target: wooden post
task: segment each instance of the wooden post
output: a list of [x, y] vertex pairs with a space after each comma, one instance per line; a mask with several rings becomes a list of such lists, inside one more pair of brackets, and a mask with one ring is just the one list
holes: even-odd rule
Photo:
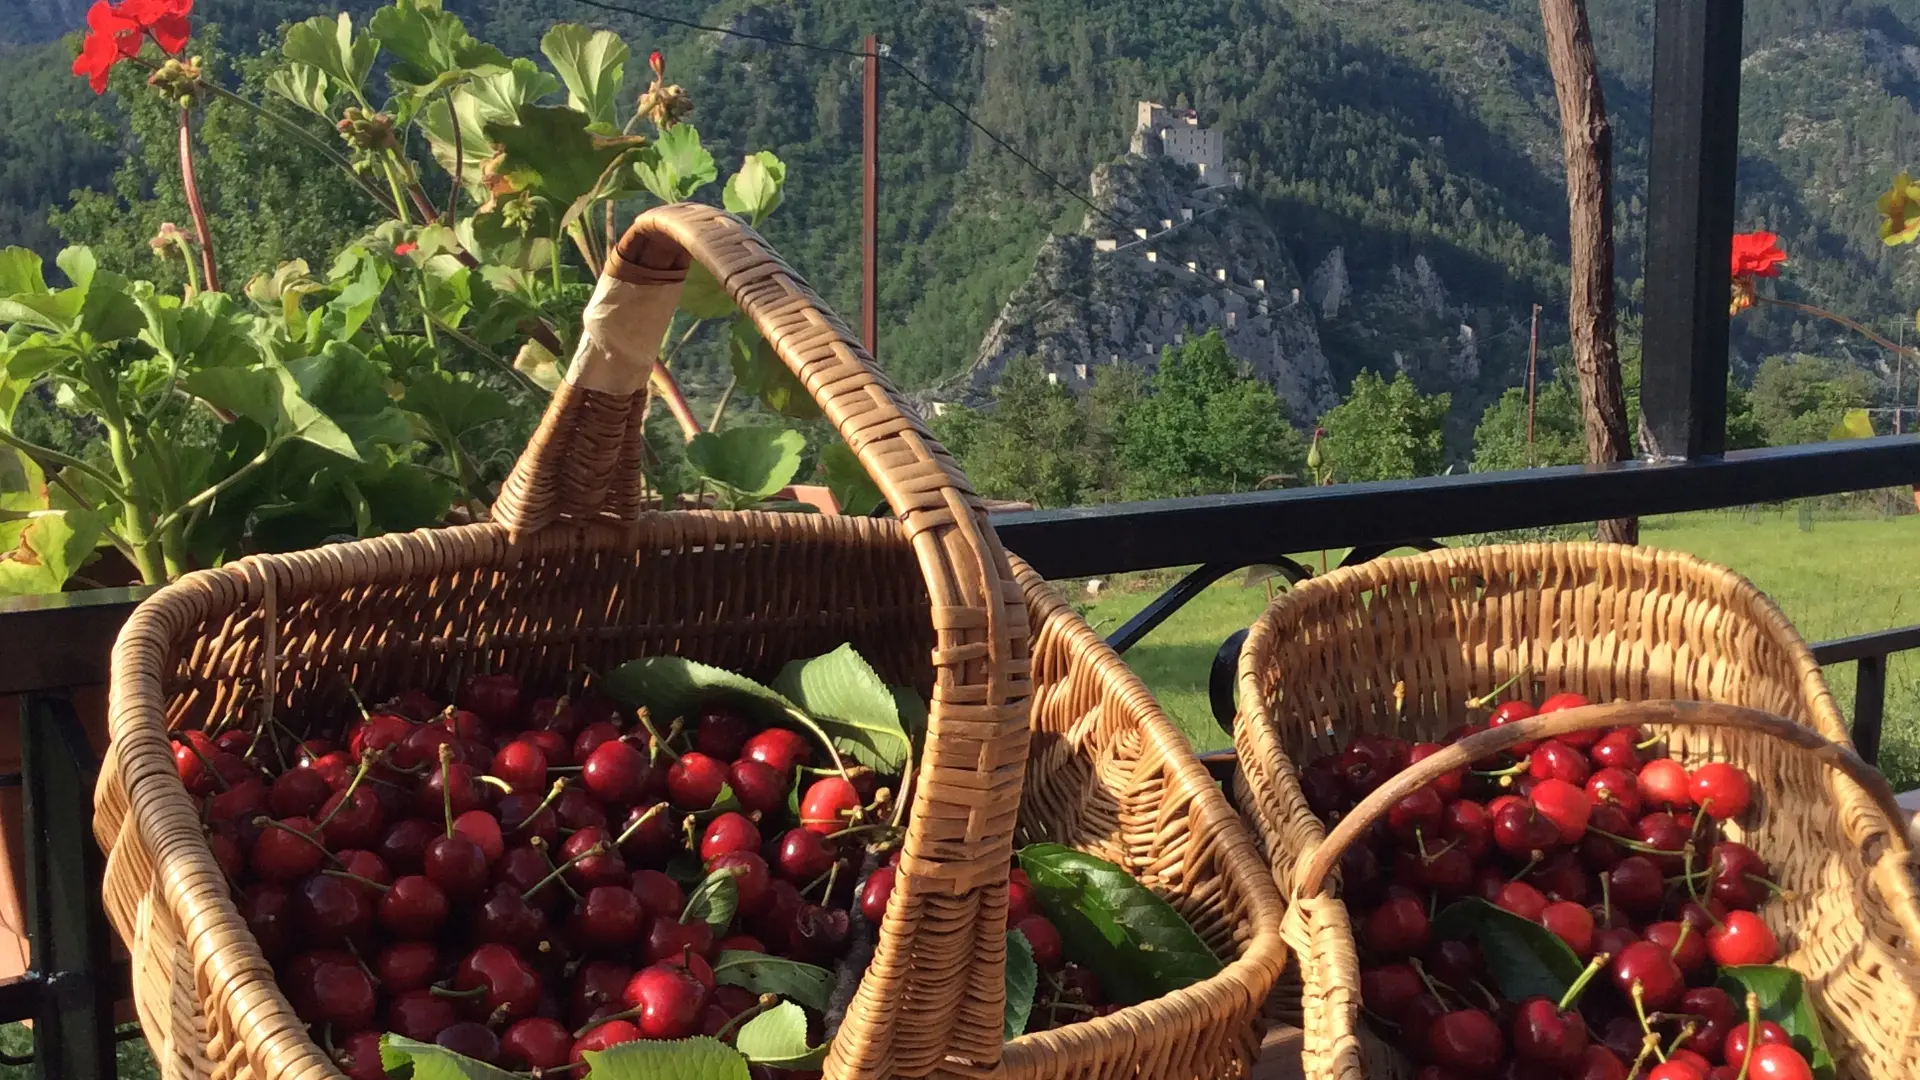
[[1532, 307], [1532, 314], [1527, 385], [1527, 424], [1526, 431], [1527, 465], [1530, 469], [1537, 464], [1534, 453], [1537, 370], [1538, 323], [1542, 305], [1535, 303]]
[[863, 341], [870, 355], [877, 355], [878, 316], [877, 307], [877, 266], [879, 58], [877, 38], [869, 34], [864, 40], [865, 66], [863, 96], [863, 153], [864, 167], [862, 233], [863, 265], [862, 292], [862, 321]]
[[[1569, 206], [1571, 273], [1569, 325], [1573, 354], [1580, 381], [1588, 463], [1611, 463], [1631, 458], [1616, 336], [1611, 134], [1584, 0], [1540, 0], [1550, 62], [1560, 109]], [[1599, 522], [1599, 538], [1604, 542], [1637, 543], [1637, 518]]]

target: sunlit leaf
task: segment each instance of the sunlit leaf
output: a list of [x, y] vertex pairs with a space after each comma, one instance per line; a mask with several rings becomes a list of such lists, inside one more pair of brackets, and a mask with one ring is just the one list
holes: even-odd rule
[[485, 125], [485, 137], [495, 145], [496, 155], [486, 166], [496, 195], [529, 191], [543, 196], [564, 209], [595, 188], [612, 165], [647, 145], [641, 136], [599, 136], [587, 131], [588, 115], [570, 108], [522, 104], [513, 123], [495, 121]]
[[817, 1069], [824, 1058], [827, 1047], [809, 1047], [807, 1015], [800, 1005], [787, 1001], [759, 1014], [740, 1027], [735, 1034], [735, 1048], [751, 1062], [777, 1069]]
[[700, 188], [716, 179], [717, 171], [713, 157], [702, 145], [697, 130], [690, 124], [679, 124], [661, 133], [657, 141], [647, 147], [636, 159], [635, 170], [643, 185], [664, 203], [686, 201]]
[[508, 69], [508, 59], [498, 48], [474, 39], [458, 16], [441, 8], [437, 1], [399, 0], [374, 12], [368, 28], [381, 45], [400, 58], [387, 72], [395, 83], [415, 88], [430, 87], [447, 75], [493, 74]]
[[38, 253], [23, 247], [10, 246], [0, 250], [0, 298], [26, 293], [43, 293], [47, 291], [43, 273], [43, 261]]
[[305, 63], [293, 63], [269, 74], [265, 81], [265, 88], [305, 110], [323, 116], [328, 116], [332, 95], [329, 77], [321, 68]]
[[336, 18], [316, 16], [287, 28], [282, 51], [289, 60], [317, 68], [338, 82], [343, 91], [361, 89], [379, 51], [379, 44], [365, 34], [355, 34], [350, 16], [342, 11]]
[[775, 412], [797, 419], [810, 419], [822, 415], [819, 406], [793, 372], [778, 356], [752, 323], [744, 318], [735, 322], [731, 331], [729, 351], [732, 371], [737, 383], [737, 391], [753, 395]]
[[790, 484], [799, 468], [804, 439], [797, 431], [761, 426], [731, 427], [719, 433], [702, 432], [687, 443], [686, 460], [707, 479], [748, 500], [769, 496]]
[[739, 171], [729, 178], [723, 193], [723, 204], [728, 211], [746, 218], [751, 224], [758, 225], [780, 205], [786, 173], [786, 165], [770, 151], [761, 151], [745, 157]]
[[553, 65], [569, 91], [568, 105], [586, 114], [593, 125], [603, 126], [610, 135], [615, 125], [615, 109], [624, 78], [625, 65], [630, 56], [630, 49], [617, 34], [607, 30], [595, 31], [581, 25], [568, 23], [553, 26], [541, 40], [541, 51]]

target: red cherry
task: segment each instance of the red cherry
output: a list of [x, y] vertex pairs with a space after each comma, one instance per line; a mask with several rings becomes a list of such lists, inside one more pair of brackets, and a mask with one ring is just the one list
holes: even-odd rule
[[1768, 898], [1770, 890], [1764, 882], [1771, 881], [1771, 873], [1765, 862], [1754, 852], [1743, 844], [1727, 841], [1714, 844], [1708, 855], [1709, 892], [1713, 898], [1734, 909], [1755, 909]]
[[716, 987], [716, 978], [712, 967], [704, 957], [691, 951], [684, 951], [679, 955], [660, 962], [666, 966], [681, 970], [691, 975], [710, 996]]
[[501, 944], [524, 950], [537, 948], [546, 929], [546, 918], [514, 886], [503, 883], [494, 887], [484, 900], [472, 913], [470, 920], [470, 933], [476, 941]]
[[737, 894], [737, 910], [742, 917], [751, 917], [763, 911], [770, 898], [772, 878], [768, 865], [756, 850], [733, 850], [724, 852], [708, 860], [706, 864], [709, 872], [732, 870]]
[[1749, 911], [1742, 910], [1729, 912], [1721, 924], [1710, 929], [1706, 935], [1706, 946], [1716, 964], [1723, 966], [1758, 965], [1773, 964], [1779, 957], [1779, 946], [1773, 933], [1757, 915]]
[[484, 810], [472, 810], [457, 816], [453, 825], [456, 835], [464, 836], [480, 848], [489, 865], [499, 860], [505, 852], [505, 843], [501, 824], [495, 816]]
[[1363, 937], [1370, 950], [1382, 955], [1418, 954], [1426, 949], [1430, 927], [1425, 909], [1419, 901], [1408, 897], [1399, 897], [1385, 902], [1368, 915], [1364, 924]]
[[237, 900], [240, 913], [262, 951], [269, 959], [276, 960], [291, 950], [295, 943], [291, 894], [285, 886], [263, 882], [249, 884]]
[[450, 899], [457, 901], [473, 898], [482, 893], [488, 884], [489, 866], [484, 850], [474, 841], [456, 832], [453, 836], [437, 836], [427, 844], [422, 861], [422, 873], [441, 888]]
[[1614, 729], [1605, 733], [1588, 751], [1588, 755], [1597, 768], [1609, 768], [1637, 774], [1643, 762], [1638, 745], [1637, 733], [1627, 729]]
[[319, 819], [326, 822], [322, 829], [322, 838], [329, 848], [336, 850], [351, 848], [371, 848], [378, 845], [386, 829], [386, 815], [372, 786], [364, 784], [350, 793], [344, 790], [333, 795], [322, 806]]
[[1690, 781], [1685, 768], [1676, 760], [1662, 758], [1648, 762], [1640, 768], [1639, 779], [1645, 803], [1650, 806], [1684, 808], [1693, 805]]
[[[1445, 800], [1457, 799], [1460, 795], [1465, 782], [1467, 770], [1463, 767], [1443, 774], [1430, 782], [1429, 786]], [[1417, 764], [1445, 748], [1439, 743], [1424, 742], [1415, 744], [1411, 749], [1409, 756], [1409, 765]]]
[[1547, 905], [1539, 917], [1540, 922], [1564, 941], [1573, 952], [1582, 959], [1590, 958], [1593, 954], [1595, 923], [1592, 913], [1577, 903], [1563, 901]]
[[1704, 968], [1708, 960], [1707, 944], [1704, 937], [1683, 923], [1674, 921], [1664, 921], [1651, 924], [1645, 930], [1644, 937], [1648, 942], [1668, 950], [1680, 970], [1685, 974], [1699, 973]]
[[638, 897], [625, 885], [600, 885], [589, 889], [579, 902], [570, 924], [575, 941], [588, 949], [614, 950], [627, 948], [639, 940], [648, 918], [646, 911]]
[[1551, 901], [1567, 901], [1584, 904], [1592, 890], [1590, 886], [1590, 874], [1573, 851], [1561, 850], [1548, 855], [1546, 859], [1535, 867], [1527, 879]]
[[627, 804], [639, 801], [650, 780], [651, 766], [646, 755], [630, 743], [619, 740], [603, 742], [585, 758], [581, 774], [582, 782], [591, 793], [605, 802]]
[[385, 947], [376, 956], [373, 969], [383, 991], [394, 994], [429, 986], [435, 977], [439, 964], [438, 952], [430, 941], [400, 941]]
[[[1519, 700], [1511, 700], [1496, 706], [1490, 715], [1488, 721], [1488, 728], [1496, 728], [1537, 715], [1537, 710], [1529, 703]], [[1527, 756], [1538, 745], [1537, 741], [1516, 742], [1510, 751], [1517, 756]]]
[[1686, 1046], [1702, 1051], [1710, 1057], [1718, 1056], [1731, 1027], [1741, 1019], [1730, 996], [1716, 987], [1699, 987], [1688, 990], [1682, 999], [1679, 1012], [1705, 1020], [1688, 1041]]
[[1463, 799], [1447, 804], [1440, 835], [1443, 842], [1453, 843], [1473, 860], [1481, 859], [1492, 847], [1492, 820], [1485, 807], [1478, 803]]
[[1584, 1053], [1571, 1076], [1573, 1080], [1628, 1080], [1627, 1067], [1613, 1051], [1604, 1046], [1590, 1045]]
[[221, 752], [214, 742], [203, 731], [193, 730], [180, 733], [172, 743], [172, 751], [177, 773], [191, 794], [204, 796], [218, 789], [219, 785], [214, 778], [214, 772], [208, 768], [208, 763]]
[[1026, 938], [1033, 951], [1035, 962], [1041, 969], [1049, 971], [1058, 970], [1062, 963], [1064, 946], [1060, 934], [1051, 921], [1038, 914], [1030, 914], [1011, 928]]
[[1764, 1044], [1753, 1050], [1753, 1062], [1749, 1075], [1760, 1080], [1812, 1080], [1813, 1074], [1810, 1066], [1791, 1046]]
[[862, 885], [859, 893], [858, 900], [862, 914], [871, 923], [877, 926], [882, 922], [897, 876], [896, 868], [883, 866], [875, 870]]
[[662, 864], [681, 850], [683, 842], [680, 828], [683, 819], [674, 813], [666, 803], [635, 804], [623, 822], [620, 832], [628, 837], [620, 849], [623, 856], [632, 862]]
[[502, 1049], [499, 1039], [488, 1026], [466, 1020], [445, 1029], [433, 1040], [436, 1044], [457, 1054], [488, 1064], [496, 1063], [500, 1058]]
[[630, 965], [608, 960], [592, 960], [583, 965], [574, 976], [570, 984], [567, 1002], [567, 1014], [576, 1025], [584, 1026], [596, 1011], [610, 1005], [617, 1006], [622, 1004], [626, 986], [636, 971]]
[[[563, 843], [559, 857], [560, 863], [572, 863], [565, 875], [567, 880], [577, 888], [589, 888], [596, 885], [625, 884], [629, 878], [629, 872], [619, 850], [613, 847], [613, 839], [603, 827], [589, 827], [575, 832]], [[587, 854], [596, 847], [607, 849], [598, 854]]]
[[812, 759], [811, 747], [803, 736], [789, 730], [778, 728], [770, 728], [750, 736], [742, 748], [741, 756], [768, 766], [784, 778], [792, 777], [797, 766], [810, 764]]
[[1444, 812], [1444, 804], [1439, 793], [1430, 787], [1422, 787], [1396, 802], [1389, 809], [1387, 819], [1390, 830], [1397, 836], [1411, 842], [1418, 835], [1436, 835]]
[[336, 1038], [335, 1061], [349, 1080], [388, 1080], [388, 1075], [382, 1065], [380, 1054], [380, 1034], [369, 1031], [352, 1033]]
[[712, 819], [702, 833], [699, 854], [703, 861], [710, 861], [728, 853], [757, 851], [761, 846], [761, 838], [758, 829], [750, 819], [737, 812], [726, 812]]
[[512, 790], [529, 793], [542, 793], [547, 785], [548, 760], [544, 750], [529, 739], [523, 738], [509, 743], [496, 752], [488, 770], [491, 775], [507, 782]]
[[292, 908], [298, 928], [307, 942], [328, 945], [363, 936], [373, 926], [374, 906], [363, 889], [335, 876], [316, 874], [300, 882], [291, 892]]
[[473, 675], [461, 686], [457, 701], [460, 707], [476, 714], [487, 724], [497, 727], [511, 726], [518, 719], [521, 703], [521, 689], [518, 680], [509, 673]]
[[729, 767], [728, 784], [746, 812], [769, 816], [783, 811], [787, 803], [789, 787], [786, 777], [761, 762], [741, 758]]
[[270, 802], [267, 784], [257, 777], [250, 777], [209, 798], [206, 805], [206, 818], [211, 823], [250, 822], [253, 818], [268, 813]]
[[1557, 823], [1538, 811], [1529, 803], [1514, 801], [1501, 806], [1493, 815], [1493, 838], [1496, 845], [1510, 857], [1524, 861], [1530, 859], [1534, 852], [1541, 852], [1558, 846], [1561, 842], [1561, 831]]
[[572, 759], [583, 764], [600, 745], [620, 739], [621, 734], [620, 728], [610, 721], [599, 721], [588, 725], [581, 729], [574, 739], [572, 750]]
[[1591, 775], [1586, 782], [1585, 791], [1595, 803], [1604, 803], [1616, 806], [1629, 818], [1636, 819], [1641, 816], [1643, 803], [1638, 776], [1623, 769], [1613, 768], [1602, 768]]
[[1665, 873], [1676, 874], [1683, 869], [1685, 849], [1691, 838], [1691, 829], [1672, 813], [1654, 812], [1643, 816], [1636, 824], [1633, 838], [1653, 850], [1647, 854]]
[[1569, 780], [1553, 777], [1540, 780], [1528, 797], [1535, 811], [1550, 820], [1557, 829], [1560, 842], [1566, 844], [1576, 844], [1584, 835], [1592, 810], [1592, 802], [1586, 793]]
[[1589, 1045], [1589, 1035], [1585, 1022], [1577, 1011], [1560, 1011], [1555, 1002], [1543, 997], [1534, 997], [1523, 1002], [1518, 1006], [1512, 1025], [1512, 1048], [1516, 1057], [1557, 1066], [1571, 1066], [1580, 1061]]
[[1591, 771], [1588, 760], [1584, 754], [1560, 741], [1551, 739], [1538, 744], [1528, 756], [1528, 773], [1538, 780], [1556, 778], [1577, 787], [1585, 784]]
[[414, 729], [415, 725], [403, 717], [390, 713], [372, 713], [348, 735], [346, 748], [353, 761], [357, 763], [370, 751], [390, 751], [402, 745]]
[[1497, 906], [1531, 921], [1539, 921], [1548, 905], [1546, 898], [1539, 890], [1524, 882], [1508, 882], [1501, 890], [1495, 902]]
[[800, 805], [800, 818], [802, 827], [824, 835], [839, 832], [851, 826], [850, 815], [861, 806], [861, 800], [853, 785], [841, 776], [828, 776], [815, 781], [806, 791]]
[[570, 697], [552, 698], [548, 697], [535, 700], [528, 710], [528, 723], [531, 728], [551, 731], [570, 740], [582, 724], [581, 713]]
[[1592, 703], [1582, 694], [1564, 691], [1551, 695], [1539, 704], [1537, 714], [1542, 715], [1570, 709], [1584, 707]]
[[1444, 939], [1431, 943], [1425, 958], [1425, 965], [1430, 972], [1448, 984], [1463, 985], [1469, 980], [1480, 978], [1484, 968], [1484, 960], [1478, 947], [1470, 942], [1454, 939]]
[[[1743, 1067], [1751, 1045], [1749, 1039], [1750, 1025], [1744, 1019], [1737, 1021], [1728, 1033], [1723, 1045], [1721, 1055], [1724, 1062], [1737, 1068]], [[1791, 1047], [1791, 1039], [1785, 1029], [1775, 1022], [1762, 1020], [1758, 1025], [1758, 1045], [1763, 1047], [1769, 1045]]]
[[579, 1064], [583, 1062], [585, 1053], [602, 1051], [616, 1045], [640, 1040], [643, 1036], [639, 1028], [624, 1020], [609, 1020], [595, 1026], [583, 1036], [574, 1042], [568, 1058], [569, 1064]]
[[1425, 1033], [1426, 1055], [1437, 1064], [1458, 1070], [1469, 1076], [1489, 1075], [1506, 1055], [1506, 1044], [1499, 1025], [1485, 1012], [1474, 1008], [1445, 1013], [1427, 1026]]
[[1665, 889], [1665, 881], [1659, 866], [1646, 856], [1636, 854], [1622, 859], [1609, 873], [1609, 893], [1613, 905], [1633, 915], [1644, 917], [1658, 911]]
[[433, 839], [444, 834], [444, 822], [435, 822], [420, 818], [408, 818], [395, 823], [381, 839], [375, 850], [395, 874], [416, 874], [421, 871], [426, 847]]
[[313, 1023], [330, 1023], [347, 1030], [372, 1026], [378, 1003], [377, 994], [371, 978], [351, 957], [334, 954], [321, 954], [321, 958], [305, 969], [304, 987], [296, 984], [295, 1003], [303, 1018]]
[[685, 905], [685, 898], [679, 885], [664, 873], [650, 869], [641, 869], [632, 873], [630, 880], [630, 887], [651, 917], [666, 916], [677, 919]]
[[702, 754], [725, 761], [731, 761], [739, 756], [747, 739], [752, 735], [753, 724], [747, 717], [724, 705], [709, 705], [701, 713], [696, 721], [695, 738], [695, 749]]
[[458, 990], [484, 988], [485, 993], [463, 1000], [469, 1014], [505, 1022], [533, 1015], [539, 1003], [541, 986], [539, 977], [513, 950], [503, 944], [487, 943], [477, 947], [458, 964], [453, 978], [454, 988]]
[[625, 989], [624, 1000], [629, 1008], [639, 1010], [638, 1026], [643, 1037], [654, 1039], [680, 1039], [694, 1034], [698, 1031], [700, 1014], [705, 1004], [706, 991], [699, 981], [684, 969], [663, 964], [655, 964], [636, 973]]
[[435, 995], [428, 989], [415, 989], [398, 994], [387, 1005], [385, 1018], [388, 1029], [404, 1037], [423, 1042], [433, 1042], [440, 1032], [458, 1022], [459, 1017], [451, 999]]
[[274, 780], [269, 791], [268, 801], [270, 811], [274, 817], [312, 816], [328, 799], [333, 792], [326, 779], [319, 771], [307, 766], [299, 766], [287, 771]]
[[1687, 1060], [1671, 1060], [1656, 1065], [1647, 1073], [1647, 1080], [1706, 1080], [1706, 1075]]
[[667, 787], [671, 800], [676, 807], [692, 811], [704, 810], [712, 807], [726, 781], [728, 774], [728, 767], [719, 760], [696, 751], [682, 755], [668, 770]]
[[1690, 774], [1689, 789], [1693, 802], [1716, 819], [1726, 820], [1742, 816], [1750, 806], [1752, 791], [1751, 782], [1746, 772], [1734, 765], [1717, 762], [1701, 766]]
[[688, 950], [704, 956], [713, 953], [714, 936], [711, 926], [703, 921], [679, 922], [676, 914], [656, 916], [650, 924], [647, 936], [644, 942], [643, 953], [648, 963], [658, 963], [680, 956]]
[[1368, 1010], [1391, 1021], [1397, 1021], [1425, 991], [1424, 984], [1412, 967], [1401, 962], [1361, 971], [1362, 1000]]
[[423, 939], [435, 936], [447, 918], [449, 905], [445, 892], [429, 878], [419, 875], [408, 875], [397, 879], [381, 897], [377, 906], [377, 916], [381, 925], [399, 938]]
[[1444, 896], [1450, 897], [1464, 895], [1472, 889], [1474, 867], [1471, 857], [1457, 847], [1442, 849], [1423, 861], [1416, 853], [1411, 856], [1419, 865], [1418, 882]]
[[[1012, 872], [1021, 875], [1017, 878], [1010, 878], [1008, 890], [1008, 909], [1007, 920], [1010, 925], [1033, 911], [1032, 891], [1030, 883], [1020, 871], [1016, 870]], [[889, 866], [897, 868], [897, 862], [890, 862]]]
[[1641, 987], [1646, 1008], [1650, 1011], [1668, 1011], [1679, 1002], [1685, 990], [1683, 975], [1668, 950], [1650, 942], [1642, 941], [1628, 946], [1615, 956], [1609, 967], [1610, 976], [1622, 996], [1631, 999], [1632, 988], [1637, 982]]

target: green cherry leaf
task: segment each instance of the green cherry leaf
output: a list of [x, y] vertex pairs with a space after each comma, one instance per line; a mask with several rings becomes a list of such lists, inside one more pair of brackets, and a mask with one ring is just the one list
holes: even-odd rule
[[1067, 952], [1093, 971], [1109, 997], [1127, 1005], [1163, 996], [1219, 974], [1220, 960], [1177, 911], [1116, 864], [1058, 844], [1035, 844], [1018, 852], [1041, 910], [1061, 933]]

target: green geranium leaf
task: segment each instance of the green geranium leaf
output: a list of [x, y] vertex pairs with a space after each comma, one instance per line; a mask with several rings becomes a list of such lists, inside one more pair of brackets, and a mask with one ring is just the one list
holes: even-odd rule
[[772, 993], [820, 1012], [826, 1011], [834, 980], [833, 972], [816, 966], [765, 954], [727, 949], [721, 953], [712, 965], [717, 984], [742, 987], [756, 994]]
[[761, 151], [745, 157], [740, 169], [728, 181], [723, 192], [723, 204], [728, 211], [745, 218], [756, 227], [780, 205], [786, 173], [786, 165], [770, 151]]
[[621, 1044], [604, 1051], [589, 1051], [584, 1054], [592, 1080], [749, 1080], [749, 1062], [738, 1051], [715, 1039], [703, 1036], [674, 1041], [642, 1040]]
[[303, 396], [298, 381], [285, 366], [271, 364], [252, 368], [213, 368], [191, 372], [183, 382], [184, 388], [204, 400], [255, 422], [276, 441], [295, 439], [305, 441], [356, 461], [360, 453], [347, 433]]
[[791, 369], [782, 361], [750, 321], [741, 318], [733, 323], [730, 338], [730, 360], [738, 391], [754, 395], [775, 412], [797, 419], [811, 419], [822, 415], [819, 407]]
[[1432, 932], [1435, 938], [1472, 940], [1479, 944], [1497, 989], [1509, 1000], [1519, 1001], [1536, 996], [1559, 1000], [1585, 968], [1575, 953], [1555, 933], [1532, 921], [1513, 914], [1475, 897], [1455, 903], [1440, 912], [1433, 921]]
[[265, 88], [301, 108], [321, 116], [329, 116], [332, 94], [329, 77], [322, 69], [306, 63], [293, 63], [271, 73], [265, 81]]
[[433, 1044], [416, 1041], [388, 1032], [381, 1037], [381, 1065], [392, 1080], [515, 1080], [514, 1075], [492, 1066]]
[[282, 52], [289, 60], [316, 68], [337, 82], [344, 92], [362, 89], [379, 50], [379, 44], [367, 36], [355, 34], [350, 16], [343, 12], [335, 18], [315, 16], [288, 28], [285, 35]]
[[513, 416], [513, 406], [505, 395], [482, 384], [471, 375], [444, 371], [421, 372], [409, 382], [399, 405], [404, 409], [421, 415], [438, 428], [457, 438], [487, 424]]
[[759, 1014], [741, 1026], [735, 1034], [736, 1047], [750, 1062], [779, 1069], [818, 1069], [827, 1047], [808, 1047], [806, 1014], [800, 1006], [788, 1001]]
[[1762, 1019], [1776, 1022], [1787, 1032], [1795, 1048], [1810, 1064], [1817, 1080], [1834, 1080], [1835, 1065], [1825, 1040], [1818, 1016], [1807, 995], [1803, 979], [1791, 969], [1770, 965], [1725, 966], [1719, 970], [1718, 985], [1733, 999], [1741, 1023], [1745, 1023], [1745, 997], [1750, 992], [1758, 996]]
[[686, 447], [686, 461], [704, 477], [748, 502], [767, 497], [787, 486], [798, 472], [805, 438], [797, 431], [761, 426], [729, 428], [719, 433], [703, 432], [689, 441]]
[[1093, 971], [1107, 995], [1121, 1004], [1131, 1004], [1163, 996], [1219, 974], [1220, 961], [1177, 911], [1115, 864], [1058, 844], [1035, 844], [1022, 849], [1018, 854], [1041, 910], [1060, 931], [1067, 953]]
[[881, 773], [898, 774], [904, 768], [911, 746], [899, 717], [893, 692], [851, 645], [843, 645], [832, 652], [809, 659], [790, 662], [774, 681], [774, 688], [803, 711], [813, 717], [839, 750]]
[[89, 294], [82, 290], [69, 288], [54, 292], [20, 293], [6, 299], [0, 299], [0, 324], [16, 323], [57, 333], [65, 333], [77, 328]]
[[462, 181], [472, 192], [483, 193], [483, 169], [492, 152], [484, 133], [487, 123], [513, 122], [521, 105], [535, 102], [558, 89], [559, 82], [529, 59], [515, 58], [507, 69], [490, 75], [479, 76], [430, 101], [419, 114], [418, 123], [427, 136], [435, 160], [448, 172], [453, 173], [455, 160], [453, 133], [456, 119], [461, 137]]
[[83, 290], [89, 290], [98, 270], [98, 261], [89, 247], [77, 245], [64, 248], [56, 258], [56, 263], [66, 276], [73, 287]]
[[413, 441], [412, 427], [387, 393], [384, 376], [380, 369], [354, 346], [338, 341], [328, 343], [319, 355], [295, 359], [286, 365], [299, 389], [300, 396], [352, 438], [361, 451], [357, 456], [369, 456], [374, 445], [404, 446]]
[[1865, 409], [1853, 409], [1845, 412], [1841, 419], [1829, 433], [1828, 438], [1833, 440], [1874, 438], [1875, 434], [1869, 412]]
[[103, 536], [111, 515], [102, 511], [67, 510], [63, 512], [49, 512], [31, 519], [18, 539], [33, 553], [31, 560], [23, 559], [16, 548], [1, 553], [0, 570], [0, 596], [41, 594], [59, 592], [69, 578], [86, 562]]
[[577, 24], [560, 24], [551, 28], [541, 41], [541, 51], [553, 65], [568, 89], [568, 106], [588, 115], [592, 125], [602, 127], [610, 134], [615, 126], [615, 107], [623, 83], [625, 65], [630, 56], [630, 49], [615, 32], [604, 30], [595, 31]]
[[692, 125], [678, 124], [664, 132], [636, 159], [635, 170], [643, 186], [663, 202], [670, 203], [685, 201], [701, 188], [717, 179], [717, 171], [712, 154], [702, 146], [698, 132]]
[[35, 294], [48, 292], [43, 272], [43, 260], [39, 254], [23, 247], [10, 246], [0, 250], [0, 298], [31, 293]]
[[488, 167], [493, 176], [513, 192], [528, 191], [541, 195], [563, 210], [596, 188], [612, 168], [647, 145], [641, 136], [599, 136], [588, 131], [588, 115], [570, 108], [526, 104], [517, 109], [515, 123], [491, 122], [485, 125], [485, 135], [499, 151]]
[[388, 71], [393, 82], [416, 89], [444, 83], [443, 77], [453, 75], [492, 74], [508, 69], [508, 59], [497, 47], [473, 39], [458, 16], [444, 10], [436, 0], [399, 0], [374, 12], [368, 28], [381, 45], [400, 58]]
[[854, 516], [866, 516], [884, 502], [882, 493], [852, 449], [842, 442], [835, 441], [822, 448], [819, 455], [821, 469], [826, 485], [833, 495], [841, 513]]
[[730, 317], [738, 311], [731, 296], [703, 264], [696, 262], [691, 265], [679, 299], [678, 308], [693, 318], [710, 320]]
[[1005, 967], [1006, 998], [1003, 1027], [1003, 1039], [1009, 1041], [1025, 1032], [1036, 997], [1039, 974], [1030, 943], [1023, 934], [1009, 929], [1006, 933], [1007, 953]]

